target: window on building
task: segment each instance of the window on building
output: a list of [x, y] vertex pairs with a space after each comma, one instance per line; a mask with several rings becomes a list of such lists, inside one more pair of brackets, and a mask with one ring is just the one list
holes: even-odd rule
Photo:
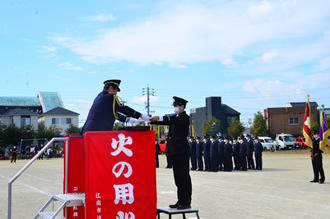
[[52, 118], [52, 124], [59, 124], [59, 118]]
[[227, 117], [227, 121], [229, 124], [234, 120], [238, 118], [234, 117]]
[[299, 125], [299, 118], [297, 117], [290, 117], [289, 120], [289, 125]]
[[30, 125], [31, 124], [31, 120], [30, 116], [21, 116], [21, 125]]
[[62, 118], [61, 121], [62, 124], [71, 124], [71, 118]]

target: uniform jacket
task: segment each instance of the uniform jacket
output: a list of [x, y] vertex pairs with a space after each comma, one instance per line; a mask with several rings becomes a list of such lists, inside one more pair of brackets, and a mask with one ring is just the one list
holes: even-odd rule
[[235, 156], [239, 156], [240, 148], [240, 143], [238, 142], [237, 141], [234, 145], [234, 151], [233, 155]]
[[231, 157], [232, 153], [232, 145], [228, 142], [229, 143], [225, 143], [224, 148], [224, 156], [229, 157]]
[[186, 113], [185, 111], [178, 115], [169, 116], [165, 116], [163, 117], [164, 121], [151, 122], [153, 124], [166, 125], [170, 125], [169, 129], [166, 148], [168, 155], [174, 155], [183, 154], [185, 153], [190, 154], [190, 150], [189, 145], [187, 138], [189, 130], [189, 123], [190, 125], [189, 117]]
[[224, 147], [225, 143], [226, 142], [222, 141], [218, 143], [218, 152], [219, 156], [223, 156], [224, 154]]
[[203, 143], [201, 142], [197, 143], [196, 144], [196, 155], [197, 157], [201, 157], [203, 154]]
[[242, 156], [246, 156], [247, 148], [246, 142], [244, 141], [240, 144], [240, 148], [239, 155]]
[[121, 106], [115, 101], [115, 107], [113, 107], [114, 101], [114, 94], [109, 93], [106, 91], [101, 91], [95, 99], [90, 110], [86, 121], [82, 129], [82, 134], [88, 131], [109, 131], [113, 130], [113, 125], [116, 119], [115, 114], [120, 122], [125, 122], [127, 116], [135, 118], [139, 118], [140, 113], [127, 106]]
[[210, 143], [210, 157], [217, 157], [218, 155], [218, 141], [214, 141]]
[[323, 157], [322, 156], [323, 151], [319, 149], [319, 138], [317, 139], [313, 139], [313, 148], [311, 149], [312, 153], [312, 158], [315, 157], [313, 158], [317, 157], [315, 158], [319, 157]]
[[192, 157], [196, 157], [196, 144], [198, 144], [194, 141], [193, 141], [189, 143], [191, 155]]
[[208, 139], [206, 140], [208, 141], [203, 143], [203, 147], [204, 155], [205, 157], [210, 156], [210, 140]]
[[247, 141], [246, 140], [247, 148], [247, 155], [252, 155], [254, 150], [254, 145], [252, 139], [251, 139]]
[[254, 147], [255, 149], [255, 156], [261, 156], [263, 149], [262, 144], [260, 142], [256, 142]]

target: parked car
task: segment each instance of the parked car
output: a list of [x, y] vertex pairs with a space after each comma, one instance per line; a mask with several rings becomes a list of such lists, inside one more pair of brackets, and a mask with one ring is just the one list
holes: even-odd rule
[[280, 133], [282, 134], [277, 134], [275, 139], [275, 143], [278, 148], [281, 149], [288, 149], [290, 150], [294, 148], [294, 144], [295, 140], [293, 136], [294, 135], [288, 134]]
[[257, 137], [259, 138], [259, 142], [262, 144], [263, 148], [263, 150], [268, 150], [272, 147], [275, 148], [275, 144], [272, 138], [268, 137]]
[[166, 147], [166, 140], [163, 138], [159, 139], [158, 140], [158, 144], [160, 145], [160, 149], [159, 154], [164, 153], [165, 153]]
[[303, 149], [307, 148], [307, 146], [305, 142], [305, 138], [301, 136], [300, 137], [296, 137], [295, 140], [295, 146], [297, 149], [301, 149], [299, 148]]

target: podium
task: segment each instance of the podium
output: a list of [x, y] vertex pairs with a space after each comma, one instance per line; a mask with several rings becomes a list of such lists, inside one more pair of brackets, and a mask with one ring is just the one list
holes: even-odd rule
[[155, 135], [154, 131], [107, 131], [101, 132], [87, 132], [82, 136], [75, 134], [67, 134], [69, 144], [66, 162], [67, 176], [64, 180], [64, 193], [85, 193], [85, 206], [78, 206], [68, 207], [66, 218], [75, 219], [86, 218], [105, 219], [109, 218], [120, 219], [156, 218], [157, 212], [156, 172], [155, 151], [155, 147], [154, 143]]

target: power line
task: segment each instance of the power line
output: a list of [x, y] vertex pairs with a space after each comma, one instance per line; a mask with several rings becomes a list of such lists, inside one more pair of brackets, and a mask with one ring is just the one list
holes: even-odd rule
[[147, 115], [150, 115], [150, 95], [154, 96], [154, 89], [151, 88], [150, 90], [149, 85], [147, 85], [147, 88], [142, 88], [142, 95], [147, 95], [147, 102], [146, 107], [147, 111]]

